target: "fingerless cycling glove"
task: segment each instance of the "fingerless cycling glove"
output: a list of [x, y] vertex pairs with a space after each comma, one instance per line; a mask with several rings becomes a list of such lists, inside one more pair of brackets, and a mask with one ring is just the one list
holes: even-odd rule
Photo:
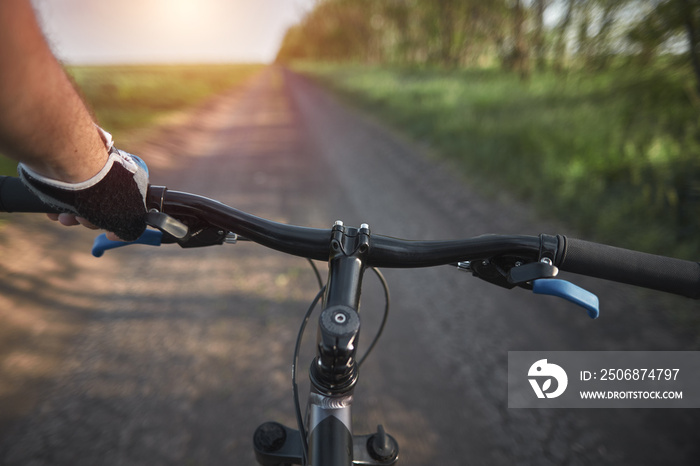
[[126, 241], [134, 241], [143, 233], [146, 227], [145, 219], [146, 209], [145, 199], [148, 183], [148, 170], [144, 162], [138, 157], [113, 147], [111, 137], [107, 133], [105, 141], [108, 146], [109, 158], [102, 170], [89, 180], [78, 183], [68, 183], [46, 178], [22, 164], [18, 166], [19, 175], [24, 184], [44, 202], [84, 218], [96, 226], [114, 233]]

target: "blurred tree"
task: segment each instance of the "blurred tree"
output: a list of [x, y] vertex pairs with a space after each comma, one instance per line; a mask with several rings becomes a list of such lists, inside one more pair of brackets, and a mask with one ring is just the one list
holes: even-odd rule
[[526, 38], [526, 9], [521, 0], [515, 0], [512, 7], [512, 20], [513, 24], [512, 45], [512, 49], [506, 60], [507, 67], [519, 73], [522, 79], [528, 77], [530, 72], [530, 52]]
[[558, 72], [575, 63], [594, 71], [609, 67], [615, 57], [632, 53], [643, 63], [648, 64], [662, 54], [678, 53], [682, 44], [697, 75], [700, 91], [700, 0], [493, 0], [486, 2], [479, 0], [318, 0], [314, 9], [296, 26], [289, 29], [278, 54], [280, 61], [301, 58], [323, 60], [437, 65], [450, 68], [499, 60], [504, 68], [526, 77], [534, 70], [543, 71], [549, 64]]
[[293, 27], [288, 30], [277, 57], [278, 61], [302, 58], [340, 61], [347, 60], [363, 60], [370, 56], [370, 52], [372, 33], [370, 22], [367, 17], [367, 7], [373, 3], [369, 0], [326, 0], [317, 2], [315, 7], [302, 21], [299, 25]]
[[637, 45], [639, 52], [638, 56], [644, 64], [648, 64], [658, 55], [669, 52], [676, 53], [680, 52], [679, 48], [684, 49], [695, 74], [698, 92], [700, 92], [700, 0], [657, 0], [648, 2], [646, 13], [642, 18], [629, 32], [628, 37], [631, 42]]
[[533, 27], [531, 44], [532, 42], [532, 52], [534, 56], [536, 69], [542, 71], [546, 66], [546, 53], [544, 17], [545, 11], [552, 2], [551, 0], [533, 0]]
[[561, 6], [563, 13], [560, 20], [555, 29], [554, 38], [552, 64], [555, 71], [562, 71], [565, 66], [567, 55], [567, 48], [569, 28], [571, 25], [574, 14], [575, 4], [576, 0], [564, 0], [564, 5]]
[[684, 20], [684, 24], [687, 36], [688, 46], [688, 51], [696, 78], [696, 89], [700, 94], [700, 1], [696, 0], [681, 0], [679, 6]]

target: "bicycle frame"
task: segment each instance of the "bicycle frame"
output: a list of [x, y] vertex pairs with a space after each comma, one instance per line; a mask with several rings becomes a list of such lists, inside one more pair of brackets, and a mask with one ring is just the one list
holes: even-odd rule
[[364, 225], [359, 229], [343, 227], [342, 222], [336, 222], [331, 234], [328, 280], [324, 296], [323, 307], [318, 323], [317, 354], [310, 367], [311, 390], [307, 407], [308, 436], [302, 426], [296, 431], [274, 423], [263, 424], [256, 433], [254, 445], [259, 464], [271, 466], [291, 461], [295, 464], [308, 464], [312, 466], [348, 466], [354, 464], [377, 465], [394, 465], [398, 459], [398, 444], [379, 427], [379, 432], [371, 435], [353, 437], [351, 410], [354, 388], [358, 380], [357, 350], [360, 328], [359, 309], [362, 279], [366, 267], [365, 258], [369, 249], [369, 227]]

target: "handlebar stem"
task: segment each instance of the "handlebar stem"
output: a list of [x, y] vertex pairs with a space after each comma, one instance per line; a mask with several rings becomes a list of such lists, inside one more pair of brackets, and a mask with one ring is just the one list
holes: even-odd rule
[[359, 306], [362, 280], [365, 268], [365, 258], [369, 249], [369, 229], [365, 224], [361, 229], [347, 228], [337, 221], [331, 233], [327, 290], [324, 299], [324, 308], [319, 318], [319, 329], [317, 339], [317, 356], [311, 367], [311, 379], [315, 389], [320, 393], [331, 395], [343, 395], [351, 392], [357, 380], [357, 346], [360, 328]]
[[366, 257], [369, 250], [369, 227], [365, 224], [359, 229], [346, 227], [337, 221], [331, 232], [329, 260], [329, 272], [323, 311], [319, 318], [317, 342], [317, 355], [310, 368], [311, 392], [308, 405], [308, 423], [309, 427], [308, 446], [310, 465], [348, 465], [352, 464], [353, 446], [351, 407], [353, 391], [358, 379], [357, 349], [360, 327], [359, 304]]

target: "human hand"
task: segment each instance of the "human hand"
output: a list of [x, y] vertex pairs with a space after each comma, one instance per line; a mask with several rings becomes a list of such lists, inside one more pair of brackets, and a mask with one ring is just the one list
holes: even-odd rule
[[50, 217], [65, 225], [75, 225], [80, 224], [90, 227], [99, 228], [112, 232], [111, 239], [116, 237], [125, 241], [134, 241], [146, 230], [145, 218], [146, 212], [145, 198], [148, 185], [148, 170], [144, 162], [132, 154], [110, 147], [108, 162], [98, 174], [86, 181], [78, 183], [69, 183], [53, 180], [40, 175], [24, 165], [19, 164], [19, 174], [25, 185], [45, 202], [71, 212], [67, 214], [60, 214]]
[[[48, 218], [54, 221], [58, 221], [60, 223], [65, 226], [72, 226], [81, 225], [89, 229], [96, 230], [100, 228], [94, 225], [84, 218], [73, 214], [65, 213], [60, 214], [47, 214]], [[120, 238], [114, 233], [110, 232], [106, 232], [106, 236], [109, 240], [114, 241], [124, 241]]]

